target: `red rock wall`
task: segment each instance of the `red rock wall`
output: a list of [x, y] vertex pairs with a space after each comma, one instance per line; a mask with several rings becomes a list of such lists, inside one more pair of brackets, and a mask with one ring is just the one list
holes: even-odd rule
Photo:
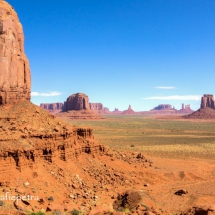
[[[34, 143], [34, 148], [28, 150], [24, 149], [11, 150], [7, 149], [6, 151], [0, 151], [0, 174], [10, 172], [14, 169], [18, 169], [20, 171], [24, 171], [30, 168], [34, 168], [34, 165], [40, 161], [41, 159], [46, 160], [49, 162], [55, 163], [59, 160], [67, 161], [77, 157], [84, 153], [93, 154], [105, 151], [105, 147], [95, 141], [92, 133], [92, 129], [75, 128], [72, 132], [67, 132], [63, 134], [52, 134], [40, 135], [42, 134], [34, 135], [22, 135], [23, 140], [29, 142]], [[5, 140], [0, 140], [1, 141]]]
[[40, 106], [42, 109], [49, 110], [62, 110], [63, 108], [63, 103], [41, 103]]
[[16, 13], [13, 9], [8, 3], [4, 1], [0, 1], [0, 104], [13, 104], [19, 102], [19, 101], [30, 100], [30, 91], [31, 85], [30, 74], [30, 70], [28, 60], [24, 52], [24, 37], [21, 23], [19, 21], [18, 17]]
[[74, 94], [67, 98], [66, 102], [64, 102], [63, 111], [76, 110], [90, 110], [89, 101], [89, 99], [87, 95], [82, 93], [76, 93], [78, 94]]
[[95, 111], [102, 110], [103, 110], [103, 104], [99, 103], [89, 103], [90, 109], [93, 110], [97, 110]]
[[209, 94], [204, 94], [202, 98], [201, 99], [201, 106], [199, 107], [203, 108], [207, 108], [206, 107], [213, 109], [215, 109], [215, 103], [213, 95]]

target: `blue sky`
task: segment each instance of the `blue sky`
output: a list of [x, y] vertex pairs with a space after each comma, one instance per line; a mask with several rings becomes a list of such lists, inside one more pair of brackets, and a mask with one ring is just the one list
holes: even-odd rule
[[179, 109], [182, 103], [190, 104], [192, 109], [197, 110], [200, 104], [200, 97], [204, 94], [215, 94], [214, 84], [215, 76], [215, 0], [61, 0], [46, 1], [42, 0], [7, 0], [15, 9], [23, 26], [25, 37], [25, 51], [30, 62], [32, 79], [32, 102], [36, 104], [65, 101], [68, 96], [74, 93], [82, 92], [88, 95], [90, 102], [100, 102], [111, 110], [118, 108], [124, 111], [130, 104], [135, 111], [148, 110], [160, 104], [170, 104]]

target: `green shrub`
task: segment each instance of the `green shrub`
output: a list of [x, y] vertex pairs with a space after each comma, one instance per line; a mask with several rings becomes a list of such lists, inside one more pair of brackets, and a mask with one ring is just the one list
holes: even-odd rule
[[45, 213], [43, 212], [32, 212], [27, 215], [45, 215]]
[[70, 213], [73, 215], [80, 215], [82, 213], [76, 209], [73, 209]]

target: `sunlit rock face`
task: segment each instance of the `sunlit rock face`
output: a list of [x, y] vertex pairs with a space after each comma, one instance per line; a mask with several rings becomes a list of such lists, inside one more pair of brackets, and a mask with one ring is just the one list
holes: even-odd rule
[[78, 110], [90, 110], [89, 101], [89, 99], [87, 95], [83, 93], [76, 93], [78, 94], [73, 94], [67, 98], [66, 102], [64, 102], [63, 111]]
[[24, 37], [23, 33], [22, 26], [15, 11], [7, 2], [0, 0], [0, 104], [14, 104], [20, 101], [30, 100], [30, 93], [31, 85], [30, 70], [28, 60], [24, 52]]
[[208, 108], [206, 107], [213, 109], [215, 109], [215, 105], [214, 96], [211, 94], [204, 94], [201, 100], [201, 106], [199, 107], [204, 108]]

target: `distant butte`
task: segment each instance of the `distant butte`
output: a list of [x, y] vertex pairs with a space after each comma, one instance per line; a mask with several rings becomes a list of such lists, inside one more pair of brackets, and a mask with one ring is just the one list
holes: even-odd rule
[[215, 107], [214, 102], [215, 104], [214, 97], [212, 94], [204, 94], [201, 100], [200, 108], [196, 111], [186, 116], [182, 116], [185, 118], [194, 119], [215, 119]]
[[122, 112], [122, 114], [126, 114], [124, 115], [129, 114], [135, 114], [137, 112], [133, 111], [133, 108], [132, 110], [131, 105], [129, 105], [128, 109]]
[[91, 110], [99, 114], [108, 114], [110, 112], [108, 108], [107, 107], [103, 107], [103, 104], [101, 103], [89, 103], [90, 107]]
[[59, 103], [42, 103], [40, 104], [40, 108], [41, 108], [49, 112], [54, 115], [55, 114], [61, 111], [62, 111], [63, 107], [63, 103], [57, 102]]
[[87, 95], [83, 93], [75, 93], [77, 94], [73, 94], [67, 98], [67, 99], [64, 103], [63, 108], [61, 112], [56, 114], [57, 117], [65, 117], [69, 119], [102, 119], [102, 117], [98, 114], [90, 109], [89, 99]]

